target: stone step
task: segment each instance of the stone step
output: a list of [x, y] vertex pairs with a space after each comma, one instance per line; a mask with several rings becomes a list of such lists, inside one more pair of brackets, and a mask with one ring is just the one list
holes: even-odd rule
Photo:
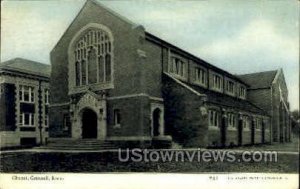
[[110, 147], [74, 147], [62, 146], [58, 147], [50, 146], [45, 146], [41, 147], [38, 147], [38, 149], [42, 149], [57, 150], [105, 150], [112, 149], [116, 149], [118, 148]]
[[47, 145], [39, 147], [41, 149], [61, 150], [93, 150], [112, 149], [117, 149], [115, 145], [111, 142], [107, 141], [102, 141], [95, 139], [52, 139], [48, 141]]

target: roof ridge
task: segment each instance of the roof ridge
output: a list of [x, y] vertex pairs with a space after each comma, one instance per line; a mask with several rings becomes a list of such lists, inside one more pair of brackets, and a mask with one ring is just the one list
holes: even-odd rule
[[128, 23], [134, 26], [138, 26], [140, 25], [132, 21], [126, 17], [120, 14], [112, 9], [101, 3], [97, 0], [88, 0], [86, 1], [90, 1], [94, 3], [102, 8], [106, 9], [109, 12], [115, 16], [119, 17], [119, 18]]
[[50, 77], [51, 71], [51, 65], [35, 61], [23, 58], [17, 57], [12, 59], [11, 59], [4, 62], [0, 64], [0, 70], [3, 72], [7, 72], [5, 71], [19, 73], [17, 72], [28, 74], [37, 75], [41, 76]]
[[52, 65], [44, 63], [32, 60], [31, 60], [24, 58], [20, 57], [16, 57], [11, 59], [10, 59], [3, 62], [1, 62], [1, 64], [10, 63], [11, 64], [15, 62], [13, 61], [22, 60], [20, 61], [25, 61], [37, 64], [41, 64], [44, 65], [52, 67], [50, 66]]
[[241, 76], [250, 75], [259, 74], [271, 72], [278, 72], [279, 69], [275, 69], [277, 70], [269, 70], [265, 71], [255, 72], [243, 74], [234, 74], [237, 76]]

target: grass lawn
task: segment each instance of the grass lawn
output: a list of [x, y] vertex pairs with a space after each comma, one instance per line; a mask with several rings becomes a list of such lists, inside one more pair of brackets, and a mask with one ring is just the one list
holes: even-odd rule
[[258, 150], [275, 151], [280, 151], [285, 152], [283, 151], [290, 152], [299, 152], [299, 139], [298, 141], [295, 137], [292, 142], [286, 143], [275, 143], [271, 145], [264, 145], [250, 146], [240, 147], [236, 149], [247, 150]]
[[[299, 173], [299, 153], [288, 153], [291, 152], [299, 152], [298, 140], [291, 143], [279, 144], [242, 147], [231, 149], [237, 151], [276, 151], [287, 152], [285, 153], [278, 153], [278, 162], [235, 162], [233, 163], [228, 161], [222, 162], [209, 162], [197, 161], [197, 159], [191, 162], [187, 160], [183, 162], [179, 161], [163, 162], [164, 161], [152, 162], [132, 162], [134, 161], [122, 162], [118, 160], [118, 152], [93, 152], [79, 153], [57, 152], [35, 152], [29, 151], [17, 152], [8, 152], [0, 155], [0, 171], [3, 172], [82, 172], [96, 173], [103, 172], [166, 172], [177, 173], [226, 172], [252, 172], [275, 173]], [[241, 156], [240, 152], [236, 154], [236, 158], [240, 158]], [[229, 149], [222, 149], [228, 151]]]
[[179, 173], [186, 172], [184, 173], [207, 172], [241, 172], [286, 173], [298, 173], [299, 155], [295, 154], [278, 154], [278, 162], [244, 162], [240, 163], [236, 162], [235, 163], [227, 162], [200, 162], [196, 161], [188, 162], [190, 161], [180, 162], [135, 162], [131, 161], [127, 162], [120, 162], [118, 159], [118, 152], [105, 152], [85, 153], [81, 153], [37, 152], [20, 152], [16, 153], [1, 154], [1, 163], [0, 168], [1, 172], [82, 172], [97, 172], [95, 173], [104, 172], [164, 172]]

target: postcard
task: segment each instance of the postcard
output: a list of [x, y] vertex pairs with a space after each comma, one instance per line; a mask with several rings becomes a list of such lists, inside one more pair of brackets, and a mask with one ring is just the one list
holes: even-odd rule
[[205, 0], [199, 1], [159, 0], [65, 0], [43, 1], [1, 1], [1, 52], [0, 75], [0, 172], [0, 188], [100, 188], [271, 188], [299, 188], [299, 129], [300, 125], [299, 106], [299, 1], [271, 1]]

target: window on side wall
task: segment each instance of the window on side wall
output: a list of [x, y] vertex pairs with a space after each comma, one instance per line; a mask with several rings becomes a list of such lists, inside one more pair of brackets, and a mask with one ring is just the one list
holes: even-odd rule
[[120, 127], [121, 125], [121, 114], [119, 109], [114, 109], [114, 126], [116, 127]]
[[253, 121], [253, 125], [254, 129], [259, 129], [259, 122], [258, 118], [254, 118]]
[[200, 68], [195, 68], [195, 79], [196, 83], [198, 83], [204, 85], [206, 84], [206, 71], [204, 69]]
[[34, 96], [35, 98], [34, 91], [34, 87], [22, 85], [20, 85], [19, 88], [19, 98], [20, 102], [34, 103]]
[[256, 128], [257, 130], [261, 129], [261, 121], [258, 117], [256, 120]]
[[35, 122], [34, 124], [34, 113], [28, 113], [22, 112], [20, 115], [19, 122], [21, 126], [34, 126]]
[[213, 75], [213, 88], [219, 90], [221, 90], [222, 86], [222, 78], [218, 75]]
[[185, 66], [184, 62], [180, 59], [175, 57], [172, 58], [172, 63], [170, 71], [172, 72], [170, 73], [172, 73], [179, 76], [184, 77], [185, 73], [184, 75], [185, 71]]
[[230, 81], [227, 81], [226, 89], [227, 91], [228, 92], [232, 94], [234, 94], [234, 82]]
[[64, 114], [63, 117], [63, 129], [64, 131], [68, 131], [69, 130], [71, 126], [71, 122], [69, 114]]
[[49, 104], [49, 90], [47, 89], [44, 90], [44, 97], [46, 106], [47, 105]]
[[245, 98], [246, 94], [246, 88], [242, 86], [240, 86], [239, 89], [239, 97], [244, 98]]
[[243, 127], [244, 129], [248, 129], [249, 127], [249, 121], [247, 116], [243, 116], [242, 120], [243, 122]]
[[228, 116], [228, 126], [231, 127], [235, 128], [236, 121], [235, 120], [235, 115], [233, 113], [229, 113]]
[[219, 120], [220, 116], [218, 112], [213, 110], [209, 110], [209, 126], [218, 127], [219, 127]]

